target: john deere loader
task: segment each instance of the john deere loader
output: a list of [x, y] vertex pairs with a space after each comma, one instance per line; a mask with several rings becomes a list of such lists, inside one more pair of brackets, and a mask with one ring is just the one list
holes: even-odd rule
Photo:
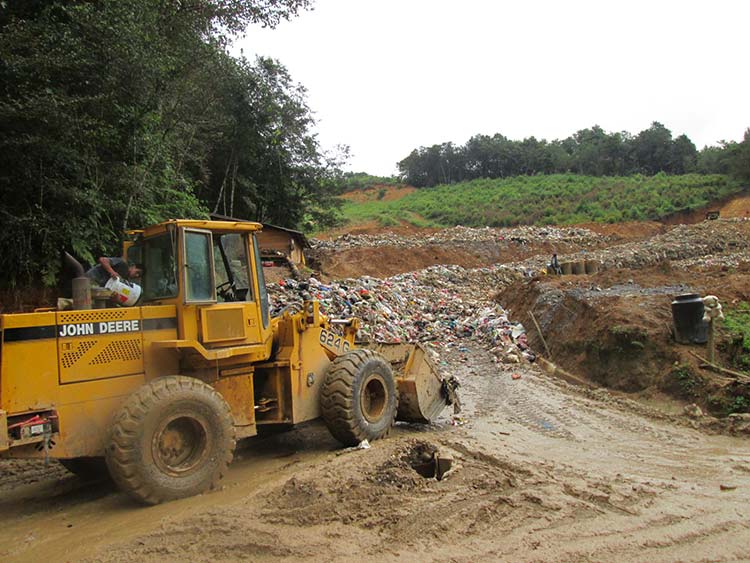
[[[330, 319], [321, 313], [318, 301], [306, 300], [300, 309], [271, 317], [256, 236], [261, 224], [245, 222], [172, 220], [130, 233], [124, 249], [128, 260], [144, 264], [137, 305], [93, 307], [86, 278], [74, 279], [74, 310], [43, 309], [32, 313], [0, 315], [0, 457], [59, 459], [68, 469], [83, 475], [105, 465], [116, 485], [140, 502], [152, 504], [201, 493], [216, 485], [232, 459], [235, 442], [273, 427], [286, 427], [321, 417], [334, 437], [346, 446], [384, 437], [396, 420], [429, 422], [451, 401], [452, 386], [439, 378], [421, 348], [374, 350], [355, 347], [358, 319]], [[394, 376], [391, 361], [401, 364], [402, 370]]]

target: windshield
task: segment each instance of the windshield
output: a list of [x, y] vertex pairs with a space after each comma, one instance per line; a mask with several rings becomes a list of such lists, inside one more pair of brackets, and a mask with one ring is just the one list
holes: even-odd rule
[[214, 250], [214, 268], [216, 276], [217, 296], [219, 302], [228, 301], [250, 301], [254, 300], [249, 274], [249, 266], [247, 250], [247, 239], [245, 234], [237, 233], [228, 233], [226, 234], [214, 234], [213, 238]]
[[175, 243], [172, 237], [168, 233], [147, 239], [142, 242], [144, 271], [141, 281], [143, 286], [143, 297], [144, 301], [175, 297], [178, 293], [175, 253]]

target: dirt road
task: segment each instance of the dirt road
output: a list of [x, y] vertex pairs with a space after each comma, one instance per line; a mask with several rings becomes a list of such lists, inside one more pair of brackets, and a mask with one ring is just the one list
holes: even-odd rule
[[[750, 561], [750, 445], [746, 439], [704, 434], [603, 391], [586, 392], [550, 378], [534, 367], [506, 370], [478, 347], [445, 352], [441, 359], [463, 379], [464, 425], [452, 426], [448, 418], [432, 428], [399, 425], [391, 437], [364, 450], [342, 452], [322, 427], [315, 425], [287, 434], [245, 443], [220, 491], [151, 508], [137, 507], [106, 483], [87, 485], [57, 469], [3, 476], [4, 487], [0, 493], [0, 557], [6, 561], [59, 560], [124, 561], [349, 560], [506, 561]], [[455, 458], [454, 469], [443, 481], [423, 478], [410, 466], [416, 452], [433, 446]]]

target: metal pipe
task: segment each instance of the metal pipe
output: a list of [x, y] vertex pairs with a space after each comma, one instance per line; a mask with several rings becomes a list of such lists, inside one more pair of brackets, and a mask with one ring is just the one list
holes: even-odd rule
[[86, 310], [92, 308], [91, 289], [91, 284], [89, 279], [85, 274], [83, 266], [73, 257], [65, 251], [64, 256], [66, 264], [74, 270], [77, 276], [72, 280], [72, 288], [73, 310]]

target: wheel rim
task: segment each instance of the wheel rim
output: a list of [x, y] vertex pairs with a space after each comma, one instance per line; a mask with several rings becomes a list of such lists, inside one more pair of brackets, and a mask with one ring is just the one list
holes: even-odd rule
[[208, 449], [208, 435], [206, 422], [201, 419], [191, 416], [176, 415], [170, 418], [161, 425], [159, 430], [154, 436], [152, 447], [153, 458], [156, 464], [162, 471], [174, 475], [181, 475], [190, 471], [203, 462], [207, 455]]
[[386, 409], [388, 393], [385, 381], [380, 374], [372, 374], [364, 382], [360, 396], [360, 405], [362, 414], [368, 422], [377, 422], [382, 416]]

